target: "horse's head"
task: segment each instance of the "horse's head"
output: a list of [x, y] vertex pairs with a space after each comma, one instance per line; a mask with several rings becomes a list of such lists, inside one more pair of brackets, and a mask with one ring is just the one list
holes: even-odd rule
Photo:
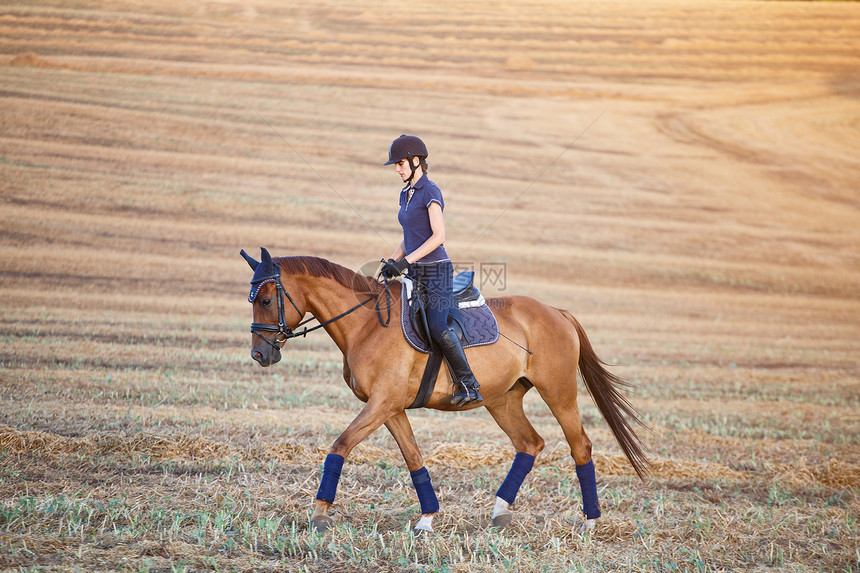
[[[261, 261], [256, 261], [243, 250], [240, 252], [254, 272], [248, 299], [253, 305], [253, 321], [251, 325], [252, 339], [252, 358], [265, 368], [281, 360], [281, 349], [287, 340], [297, 335], [292, 329], [296, 327], [305, 314], [296, 303], [296, 299], [289, 293], [282, 280], [280, 267], [274, 263], [266, 248], [261, 248]], [[289, 304], [285, 305], [285, 296]]]

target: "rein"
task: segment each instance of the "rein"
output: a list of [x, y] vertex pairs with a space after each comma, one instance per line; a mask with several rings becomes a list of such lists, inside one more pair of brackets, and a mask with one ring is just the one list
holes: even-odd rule
[[[267, 282], [275, 282], [277, 291], [278, 313], [278, 325], [263, 323], [251, 323], [251, 333], [256, 335], [273, 347], [278, 348], [289, 339], [300, 337], [304, 337], [309, 333], [324, 327], [348, 315], [369, 302], [376, 300], [375, 308], [378, 320], [383, 327], [388, 327], [391, 317], [391, 298], [388, 279], [383, 278], [384, 287], [374, 295], [337, 316], [310, 328], [306, 327], [300, 331], [295, 331], [286, 325], [284, 297], [285, 295], [300, 317], [305, 314], [299, 309], [290, 295], [282, 284], [279, 268], [275, 274], [260, 279], [251, 283], [261, 285]], [[383, 291], [386, 296], [387, 316], [384, 320], [379, 298]], [[297, 329], [317, 318], [312, 316], [296, 325]], [[275, 333], [274, 337], [270, 339], [263, 335], [262, 332]]]

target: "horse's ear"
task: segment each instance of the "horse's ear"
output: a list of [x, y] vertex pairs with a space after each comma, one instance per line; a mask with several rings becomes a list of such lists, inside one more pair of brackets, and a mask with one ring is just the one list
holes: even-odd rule
[[261, 246], [261, 264], [263, 265], [263, 269], [267, 271], [267, 274], [274, 274], [275, 268], [272, 258], [267, 249]]
[[240, 253], [243, 258], [247, 261], [252, 270], [256, 271], [257, 268], [260, 263], [254, 259], [243, 250], [241, 250]]
[[272, 260], [271, 256], [266, 248], [262, 247], [261, 248], [261, 263], [267, 266], [269, 266], [272, 264]]

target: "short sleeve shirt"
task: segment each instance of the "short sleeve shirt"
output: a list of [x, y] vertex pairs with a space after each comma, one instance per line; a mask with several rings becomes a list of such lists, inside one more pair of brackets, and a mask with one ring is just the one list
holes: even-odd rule
[[[423, 174], [421, 178], [411, 187], [414, 191], [410, 200], [409, 196], [410, 186], [404, 187], [400, 194], [398, 220], [403, 230], [404, 236], [404, 246], [406, 254], [413, 252], [429, 239], [432, 233], [428, 209], [432, 203], [437, 203], [444, 211], [444, 201], [440, 189]], [[433, 251], [416, 263], [432, 263], [450, 260], [442, 244]]]

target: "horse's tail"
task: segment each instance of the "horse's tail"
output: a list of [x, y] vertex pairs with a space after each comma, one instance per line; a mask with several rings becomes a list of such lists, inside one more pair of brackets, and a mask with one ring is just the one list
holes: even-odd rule
[[645, 428], [648, 426], [641, 421], [637, 410], [620, 390], [631, 387], [631, 384], [610, 372], [604, 367], [605, 363], [598, 358], [583, 328], [576, 318], [568, 312], [559, 309], [575, 328], [580, 342], [580, 349], [578, 366], [586, 387], [633, 468], [641, 480], [647, 474], [650, 464], [644, 451], [643, 444], [631, 425], [631, 421]]

